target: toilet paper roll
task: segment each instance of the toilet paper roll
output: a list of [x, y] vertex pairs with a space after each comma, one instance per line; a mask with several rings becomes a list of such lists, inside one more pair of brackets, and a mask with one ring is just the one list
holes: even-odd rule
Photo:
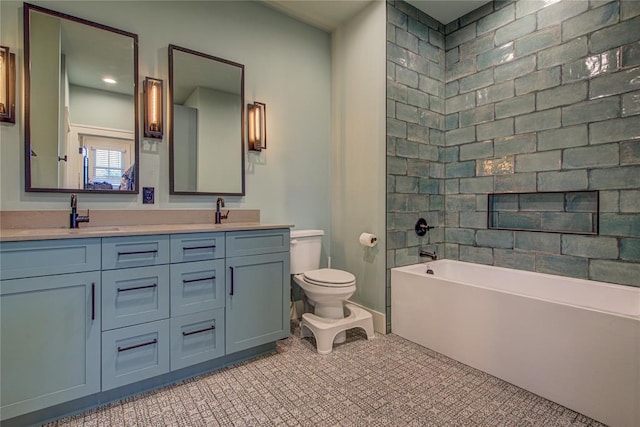
[[368, 233], [362, 233], [359, 238], [359, 241], [362, 246], [369, 247], [374, 247], [377, 243], [377, 238], [374, 234]]

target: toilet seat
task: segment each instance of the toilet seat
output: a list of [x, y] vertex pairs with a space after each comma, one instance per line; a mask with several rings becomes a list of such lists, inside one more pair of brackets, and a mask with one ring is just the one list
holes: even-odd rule
[[354, 285], [356, 279], [354, 275], [345, 271], [335, 269], [323, 268], [324, 269], [311, 270], [303, 273], [303, 277], [306, 282], [313, 285], [333, 288], [340, 287], [346, 287]]

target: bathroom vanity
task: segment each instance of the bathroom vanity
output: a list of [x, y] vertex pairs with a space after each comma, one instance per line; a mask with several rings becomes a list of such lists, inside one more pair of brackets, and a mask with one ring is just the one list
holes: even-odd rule
[[26, 424], [47, 420], [202, 373], [274, 350], [276, 341], [289, 336], [289, 225], [239, 224], [95, 227], [82, 229], [2, 230], [0, 246], [1, 388], [1, 413], [3, 425]]

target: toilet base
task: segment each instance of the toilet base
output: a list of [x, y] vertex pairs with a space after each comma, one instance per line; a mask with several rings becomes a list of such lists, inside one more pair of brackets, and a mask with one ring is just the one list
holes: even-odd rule
[[365, 330], [368, 340], [374, 339], [374, 332], [372, 315], [367, 311], [351, 304], [345, 304], [345, 308], [349, 312], [348, 316], [338, 319], [332, 319], [322, 318], [314, 314], [308, 313], [303, 314], [300, 326], [301, 337], [307, 337], [314, 336], [317, 344], [317, 352], [320, 354], [326, 354], [331, 353], [335, 337], [340, 333], [352, 328], [359, 327]]

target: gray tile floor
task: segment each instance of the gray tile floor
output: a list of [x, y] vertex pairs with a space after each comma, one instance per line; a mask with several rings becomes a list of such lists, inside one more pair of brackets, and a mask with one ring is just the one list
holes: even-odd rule
[[367, 341], [363, 333], [350, 330], [346, 343], [335, 347], [331, 354], [323, 356], [316, 353], [313, 339], [299, 339], [297, 328], [291, 337], [278, 343], [277, 353], [114, 403], [49, 424], [55, 426], [339, 426], [603, 426], [600, 423], [522, 389], [394, 335], [376, 335], [375, 340]]

